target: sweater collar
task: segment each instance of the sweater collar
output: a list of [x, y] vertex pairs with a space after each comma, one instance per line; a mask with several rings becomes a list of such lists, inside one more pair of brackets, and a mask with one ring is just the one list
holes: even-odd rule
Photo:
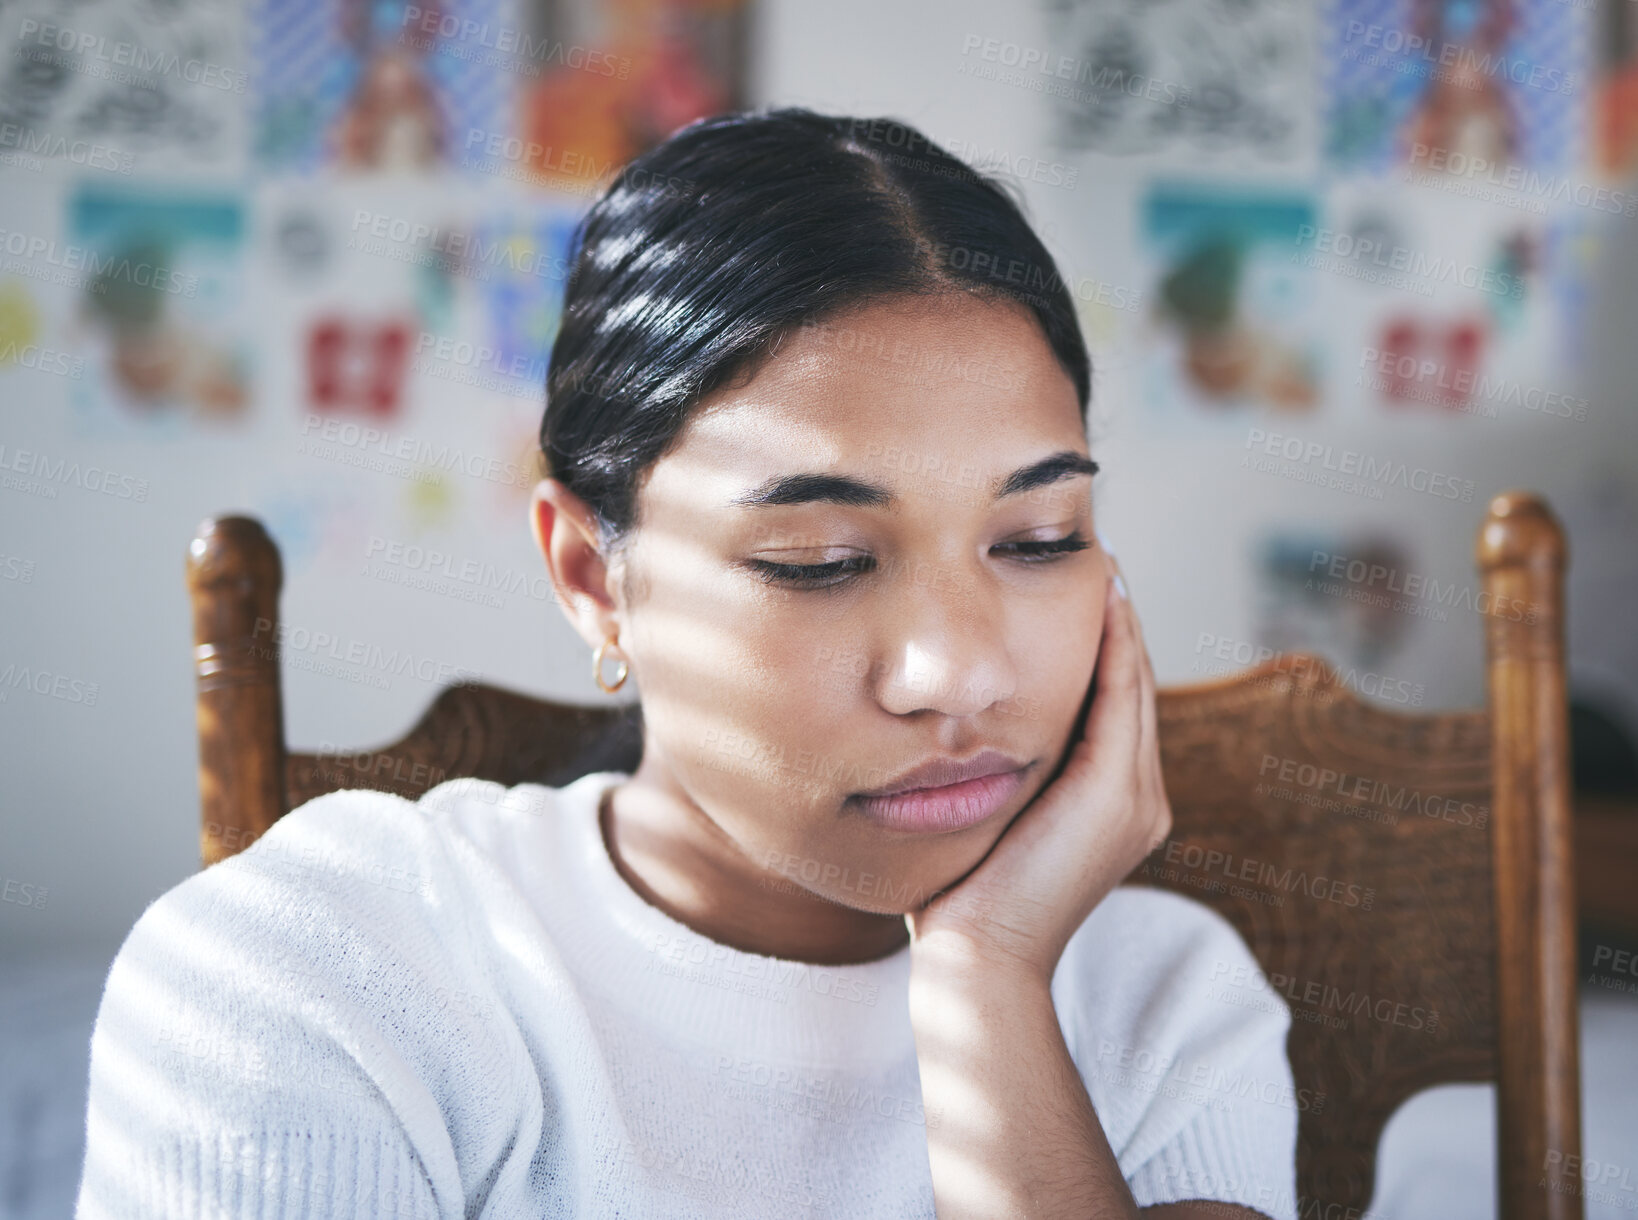
[[899, 1064], [916, 1053], [908, 1013], [909, 945], [882, 959], [857, 964], [822, 965], [749, 953], [707, 938], [646, 901], [622, 876], [611, 859], [599, 825], [599, 805], [604, 794], [631, 775], [606, 770], [583, 776], [557, 791], [562, 817], [554, 820], [566, 841], [559, 844], [580, 867], [569, 870], [588, 912], [603, 912], [603, 918], [582, 920], [589, 980], [609, 1001], [654, 1023], [658, 1017], [677, 1037], [719, 1043], [730, 1038], [734, 1053], [850, 1068]]

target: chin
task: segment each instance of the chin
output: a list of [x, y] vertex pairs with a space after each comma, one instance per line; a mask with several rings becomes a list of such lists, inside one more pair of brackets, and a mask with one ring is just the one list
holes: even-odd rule
[[966, 847], [951, 865], [947, 856], [934, 868], [922, 872], [915, 878], [920, 893], [931, 897], [919, 905], [901, 905], [896, 913], [905, 914], [931, 904], [954, 908], [958, 905], [948, 894], [975, 871], [987, 857], [1005, 830], [1004, 826], [984, 834], [981, 840]]

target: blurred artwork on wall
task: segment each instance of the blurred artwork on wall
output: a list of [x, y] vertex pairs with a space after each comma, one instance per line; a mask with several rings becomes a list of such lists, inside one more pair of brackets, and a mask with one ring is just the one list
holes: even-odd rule
[[489, 273], [478, 253], [477, 232], [464, 207], [450, 205], [447, 194], [406, 194], [398, 198], [362, 197], [353, 205], [307, 206], [284, 200], [269, 207], [259, 235], [267, 273], [282, 289], [288, 332], [271, 341], [289, 349], [289, 366], [299, 374], [283, 399], [307, 412], [371, 417], [378, 422], [398, 422], [414, 400], [418, 354], [427, 351], [438, 337], [459, 329], [461, 285]]
[[1319, 403], [1320, 321], [1313, 314], [1313, 273], [1298, 259], [1301, 236], [1314, 228], [1315, 204], [1307, 194], [1251, 192], [1214, 186], [1155, 184], [1143, 202], [1143, 235], [1155, 282], [1143, 295], [1151, 311], [1148, 400], [1163, 414], [1180, 406], [1216, 413], [1258, 408], [1288, 413], [1311, 413]]
[[1585, 467], [1576, 487], [1554, 497], [1553, 506], [1578, 554], [1621, 559], [1570, 564], [1566, 578], [1567, 635], [1572, 644], [1570, 662], [1572, 694], [1615, 710], [1631, 729], [1638, 733], [1638, 632], [1632, 631], [1632, 608], [1638, 601], [1638, 565], [1631, 561], [1638, 536], [1638, 489], [1633, 484], [1630, 454], [1611, 451]]
[[1600, 49], [1600, 74], [1595, 102], [1598, 162], [1603, 171], [1612, 178], [1626, 178], [1638, 170], [1638, 9], [1628, 0], [1602, 0], [1598, 13], [1598, 42]]
[[1258, 655], [1317, 654], [1336, 670], [1343, 686], [1358, 695], [1408, 707], [1421, 706], [1426, 691], [1411, 675], [1394, 669], [1394, 660], [1419, 618], [1431, 611], [1437, 618], [1440, 608], [1423, 606], [1408, 589], [1422, 590], [1420, 578], [1414, 580], [1408, 544], [1387, 531], [1352, 534], [1298, 529], [1269, 531], [1258, 543], [1255, 617]]
[[1554, 189], [1551, 181], [1529, 180], [1509, 169], [1568, 175], [1580, 165], [1592, 86], [1588, 71], [1586, 6], [1554, 0], [1334, 0], [1322, 38], [1329, 91], [1326, 147], [1329, 160], [1338, 168], [1376, 173], [1399, 169], [1412, 176], [1460, 180], [1476, 192]]
[[251, 353], [246, 324], [243, 209], [238, 197], [208, 192], [82, 186], [69, 201], [67, 227], [70, 241], [83, 250], [84, 265], [75, 326], [78, 348], [88, 354], [86, 375], [74, 384], [79, 416], [86, 430], [108, 434], [132, 423], [177, 431], [190, 423], [239, 421], [249, 409]]
[[[1599, 238], [1607, 223], [1602, 217], [1593, 217], [1584, 209], [1567, 209], [1546, 226], [1542, 248], [1543, 280], [1552, 300], [1555, 318], [1554, 357], [1556, 368], [1581, 370], [1587, 368], [1592, 360], [1589, 338], [1593, 331], [1591, 315], [1595, 277], [1598, 273], [1601, 250], [1609, 244]], [[1638, 195], [1628, 194], [1628, 206], [1633, 210], [1624, 223], [1631, 223], [1630, 215], [1638, 215]]]
[[503, 384], [544, 403], [545, 372], [560, 321], [561, 307], [570, 268], [570, 249], [578, 217], [574, 212], [532, 208], [490, 216], [479, 224], [474, 249], [479, 259], [472, 281], [483, 295], [485, 336], [483, 348]]
[[397, 520], [402, 522], [411, 535], [416, 537], [448, 528], [454, 521], [459, 504], [459, 495], [453, 479], [443, 472], [430, 472], [426, 478], [405, 483], [401, 490], [403, 499], [397, 513]]
[[1309, 146], [1314, 125], [1313, 55], [1303, 0], [1208, 0], [1186, 4], [1133, 0], [1061, 0], [1047, 8], [1051, 32], [1048, 47], [997, 48], [992, 58], [980, 42], [963, 73], [1020, 84], [1051, 96], [1059, 143], [1064, 147], [1116, 154], [1165, 152], [1288, 161]]
[[457, 0], [439, 5], [393, 0], [258, 0], [252, 17], [256, 155], [270, 168], [304, 171], [326, 166], [346, 171], [422, 171], [460, 166], [472, 132], [480, 139], [510, 136], [509, 112], [518, 64], [509, 50], [520, 34], [508, 0]]
[[212, 162], [237, 157], [242, 131], [240, 118], [248, 81], [237, 6], [228, 0], [172, 0], [135, 4], [122, 0], [28, 0], [0, 8], [0, 43], [10, 48], [0, 69], [0, 142], [30, 154], [124, 175], [153, 168], [155, 161], [178, 153], [192, 161]]
[[535, 485], [547, 475], [544, 455], [540, 447], [541, 410], [536, 406], [520, 402], [494, 424], [492, 449], [500, 458], [506, 477], [491, 481], [488, 491], [488, 500], [496, 527], [509, 532], [528, 519], [528, 509]]
[[746, 68], [748, 33], [745, 0], [517, 0], [522, 7], [529, 73], [520, 77], [517, 147], [485, 148], [492, 161], [497, 155], [530, 178], [568, 194], [592, 194], [624, 163], [692, 120], [747, 105]]
[[356, 573], [367, 550], [368, 540], [378, 514], [371, 511], [366, 488], [358, 479], [315, 463], [311, 470], [297, 472], [286, 469], [252, 487], [249, 494], [253, 512], [267, 528], [279, 547], [285, 582], [313, 574], [332, 576]]
[[1499, 419], [1500, 405], [1489, 391], [1483, 363], [1489, 336], [1484, 317], [1470, 312], [1447, 317], [1435, 316], [1402, 306], [1385, 316], [1378, 334], [1362, 355], [1360, 383], [1379, 403], [1395, 409], [1440, 411]]
[[1300, 243], [1303, 261], [1319, 275], [1328, 342], [1328, 365], [1337, 371], [1331, 394], [1337, 409], [1372, 425], [1386, 415], [1406, 420], [1508, 420], [1528, 416], [1546, 390], [1568, 390], [1567, 378], [1555, 371], [1555, 345], [1561, 325], [1562, 296], [1555, 282], [1552, 235], [1570, 208], [1542, 216], [1527, 210], [1463, 202], [1441, 193], [1356, 176], [1330, 184], [1320, 222]]
[[359, 413], [382, 418], [396, 417], [402, 404], [412, 342], [419, 329], [408, 318], [399, 316], [363, 317], [331, 313], [315, 318], [309, 326], [305, 351], [307, 403], [312, 410], [322, 413]]
[[31, 380], [40, 374], [77, 380], [84, 376], [86, 359], [76, 351], [59, 346], [48, 337], [41, 312], [26, 283], [20, 280], [0, 280], [0, 386], [5, 386], [8, 373]]

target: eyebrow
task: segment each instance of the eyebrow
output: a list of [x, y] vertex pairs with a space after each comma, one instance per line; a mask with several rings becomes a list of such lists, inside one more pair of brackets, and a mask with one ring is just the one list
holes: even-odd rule
[[[816, 502], [830, 502], [852, 507], [878, 508], [891, 506], [897, 502], [896, 494], [885, 486], [848, 476], [823, 473], [798, 473], [771, 478], [757, 487], [729, 501], [730, 505], [750, 507], [784, 506]], [[993, 498], [998, 500], [1080, 475], [1096, 475], [1099, 465], [1087, 456], [1071, 450], [1062, 450], [1017, 470], [993, 483]]]

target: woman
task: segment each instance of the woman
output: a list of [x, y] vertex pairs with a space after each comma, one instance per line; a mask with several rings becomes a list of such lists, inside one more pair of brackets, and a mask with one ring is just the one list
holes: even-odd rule
[[636, 161], [586, 217], [549, 373], [542, 441], [552, 474], [536, 491], [531, 522], [566, 614], [593, 652], [600, 686], [641, 683], [644, 742], [636, 773], [596, 772], [558, 789], [451, 780], [415, 802], [366, 790], [331, 793], [293, 811], [248, 850], [186, 881], [145, 912], [113, 966], [94, 1038], [82, 1216], [129, 1215], [1088, 1217], [1292, 1216], [1296, 1119], [1282, 1006], [1226, 1003], [1220, 981], [1256, 968], [1228, 922], [1192, 900], [1119, 884], [1171, 828], [1157, 757], [1153, 674], [1117, 569], [1094, 540], [1085, 419], [1090, 369], [1068, 291], [1013, 201], [908, 127], [785, 110], [697, 122]]

